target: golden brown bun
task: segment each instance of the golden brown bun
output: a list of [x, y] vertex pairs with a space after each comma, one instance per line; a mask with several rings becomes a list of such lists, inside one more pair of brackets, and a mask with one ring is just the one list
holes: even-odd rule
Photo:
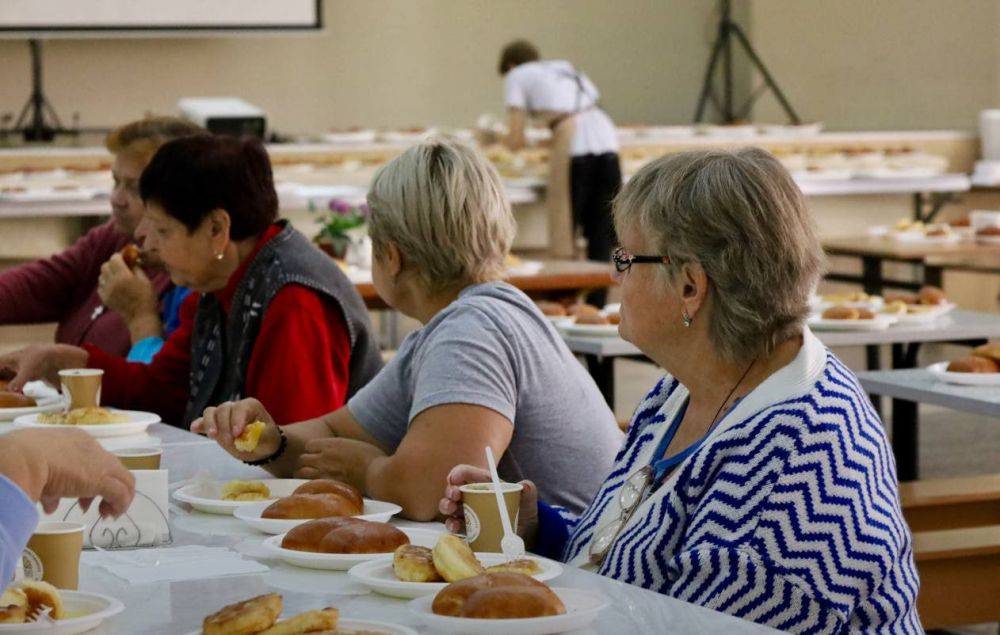
[[1000, 342], [991, 342], [977, 347], [973, 350], [973, 354], [977, 356], [989, 358], [1000, 363]]
[[515, 588], [519, 587], [549, 589], [545, 585], [524, 574], [499, 572], [497, 573], [487, 573], [469, 578], [450, 584], [436, 595], [432, 604], [432, 610], [435, 614], [458, 617], [463, 615], [463, 610], [466, 603], [475, 593], [485, 590], [496, 588]]
[[947, 371], [951, 372], [974, 373], [996, 373], [1000, 372], [1000, 363], [990, 358], [973, 355], [951, 361], [947, 367]]
[[443, 580], [434, 565], [432, 550], [425, 547], [408, 544], [401, 546], [394, 551], [393, 564], [393, 569], [397, 579], [408, 582], [438, 582]]
[[569, 307], [567, 310], [568, 315], [573, 316], [578, 318], [583, 315], [600, 315], [600, 310], [595, 306], [587, 304], [576, 304]]
[[484, 572], [484, 568], [475, 556], [468, 544], [462, 539], [454, 535], [444, 534], [438, 540], [432, 551], [434, 566], [443, 578], [450, 583], [480, 575]]
[[518, 573], [530, 576], [536, 575], [543, 570], [536, 560], [527, 559], [519, 559], [485, 568], [487, 573], [504, 572]]
[[1000, 226], [989, 226], [981, 228], [976, 232], [978, 236], [1000, 236]]
[[364, 505], [361, 492], [357, 489], [343, 482], [332, 479], [316, 479], [301, 485], [293, 491], [293, 494], [332, 494], [346, 499], [356, 506], [359, 514], [362, 513]]
[[461, 617], [479, 619], [497, 619], [530, 618], [564, 614], [566, 610], [562, 602], [555, 593], [548, 588], [516, 587], [497, 587], [478, 591], [466, 600], [461, 613]]
[[859, 310], [851, 307], [841, 306], [834, 306], [824, 311], [821, 316], [823, 319], [836, 320], [857, 320], [859, 317]]
[[889, 304], [896, 302], [902, 302], [907, 305], [918, 304], [918, 295], [905, 293], [886, 293], [884, 296], [884, 303]]
[[606, 315], [609, 324], [618, 325], [621, 321], [621, 317], [620, 313], [610, 313]]
[[12, 605], [4, 606], [0, 605], [0, 624], [16, 624], [25, 623], [27, 619], [27, 610], [25, 606], [20, 606]]
[[936, 306], [947, 302], [947, 298], [942, 289], [931, 286], [923, 286], [918, 293], [918, 299], [920, 304], [925, 305], [931, 305]]
[[867, 309], [860, 308], [857, 309], [858, 315], [857, 319], [864, 320], [868, 320], [875, 319], [876, 316], [875, 313]]
[[605, 325], [610, 324], [609, 320], [604, 316], [600, 314], [583, 314], [576, 316], [575, 323], [579, 325]]
[[5, 391], [0, 391], [0, 408], [20, 408], [33, 407], [37, 405], [35, 400], [20, 393]]
[[62, 619], [65, 614], [62, 599], [57, 588], [45, 581], [24, 580], [19, 583], [20, 590], [25, 594], [27, 602], [27, 615], [33, 615], [44, 606], [52, 608], [48, 615], [55, 620]]
[[251, 635], [256, 634], [272, 626], [276, 621], [282, 610], [282, 596], [276, 593], [272, 593], [252, 598], [248, 600], [225, 606], [217, 612], [205, 618], [203, 622], [203, 635]]
[[294, 495], [282, 498], [274, 502], [263, 511], [261, 517], [271, 519], [312, 519], [332, 517], [351, 516], [360, 514], [362, 510], [352, 502], [340, 497], [328, 494], [294, 494]]
[[568, 315], [566, 309], [562, 304], [556, 302], [540, 300], [536, 303], [543, 315], [556, 317]]
[[321, 610], [308, 611], [277, 623], [257, 635], [301, 635], [307, 633], [316, 633], [336, 629], [339, 618], [339, 612], [337, 608], [328, 607]]
[[391, 553], [402, 545], [408, 544], [409, 540], [405, 533], [387, 523], [375, 522], [346, 517], [344, 518], [323, 518], [307, 522], [290, 530], [282, 540], [282, 548], [306, 552], [348, 554], [367, 553]]

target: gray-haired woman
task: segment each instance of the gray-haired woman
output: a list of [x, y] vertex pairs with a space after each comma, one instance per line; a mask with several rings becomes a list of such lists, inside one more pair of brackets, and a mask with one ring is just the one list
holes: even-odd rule
[[[921, 632], [916, 606], [918, 581], [912, 557], [911, 536], [900, 512], [894, 464], [882, 425], [854, 375], [804, 327], [809, 295], [821, 272], [821, 252], [803, 198], [787, 171], [766, 151], [751, 149], [737, 152], [692, 152], [661, 158], [636, 173], [616, 202], [615, 219], [622, 246], [614, 255], [622, 289], [621, 334], [668, 371], [636, 409], [627, 438], [605, 483], [584, 514], [576, 516], [522, 497], [521, 532], [537, 552], [628, 582], [789, 632]], [[459, 484], [485, 478], [480, 470], [461, 465], [452, 471], [441, 508], [453, 530], [462, 526]]]
[[[534, 303], [519, 290], [502, 281], [503, 264], [516, 228], [496, 171], [473, 148], [437, 139], [411, 148], [377, 173], [368, 197], [374, 256], [373, 279], [380, 296], [391, 306], [424, 324], [406, 339], [384, 370], [340, 409], [324, 417], [285, 428], [285, 441], [259, 403], [250, 399], [209, 409], [192, 428], [214, 437], [236, 457], [245, 460], [272, 459], [268, 466], [274, 474], [336, 478], [355, 485], [372, 497], [400, 504], [409, 518], [427, 521], [436, 515], [440, 491], [450, 469], [459, 462], [485, 466], [484, 448], [489, 445], [500, 459], [498, 472], [506, 480], [534, 479], [543, 499], [581, 512], [596, 491], [622, 439], [613, 416], [593, 382]], [[256, 452], [235, 451], [232, 439], [257, 418], [269, 423]]]

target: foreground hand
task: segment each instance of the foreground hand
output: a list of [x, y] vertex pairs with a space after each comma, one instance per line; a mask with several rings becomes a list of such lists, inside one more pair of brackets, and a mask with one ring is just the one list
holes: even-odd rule
[[[462, 493], [459, 488], [464, 484], [491, 482], [491, 476], [489, 470], [469, 465], [457, 465], [449, 473], [444, 497], [439, 504], [439, 511], [446, 516], [445, 525], [453, 533], [464, 533], [465, 525], [462, 501]], [[537, 488], [532, 481], [524, 480], [519, 483], [523, 486], [520, 499], [518, 526], [515, 531], [527, 541], [531, 542], [537, 530], [538, 518], [537, 508], [538, 498]]]
[[158, 316], [159, 300], [151, 282], [141, 267], [129, 269], [120, 253], [116, 253], [102, 265], [98, 282], [98, 293], [105, 306], [117, 312], [128, 322], [140, 316]]
[[331, 478], [349, 484], [363, 492], [366, 492], [366, 478], [369, 467], [374, 460], [387, 456], [383, 451], [373, 445], [360, 441], [342, 438], [321, 438], [306, 442], [305, 451], [299, 458], [298, 468], [294, 474], [296, 478], [314, 479], [319, 478]]
[[102, 448], [91, 435], [80, 430], [22, 430], [9, 433], [0, 439], [0, 472], [19, 485], [30, 499], [41, 502], [46, 514], [55, 511], [61, 498], [78, 498], [84, 511], [88, 509], [95, 497], [102, 497], [99, 509], [101, 516], [117, 516], [125, 512], [131, 503], [135, 492], [134, 476], [122, 465], [119, 459]]
[[[257, 460], [273, 455], [279, 447], [280, 437], [276, 423], [260, 402], [255, 399], [249, 398], [234, 402], [225, 402], [215, 407], [210, 407], [205, 410], [202, 417], [193, 421], [190, 427], [191, 432], [205, 435], [217, 441], [220, 446], [235, 457], [243, 461]], [[246, 426], [255, 421], [262, 421], [267, 425], [261, 435], [257, 448], [251, 452], [243, 452], [235, 448], [234, 439], [240, 435]]]
[[54, 386], [60, 386], [58, 372], [65, 369], [86, 367], [90, 355], [85, 349], [63, 344], [54, 345], [33, 345], [17, 351], [0, 356], [0, 369], [8, 369], [14, 372], [14, 377], [8, 382], [8, 390], [20, 392], [28, 381], [44, 380]]

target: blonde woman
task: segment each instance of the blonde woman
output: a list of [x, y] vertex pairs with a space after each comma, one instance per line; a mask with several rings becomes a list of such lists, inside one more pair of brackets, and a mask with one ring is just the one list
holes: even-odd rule
[[[376, 290], [388, 304], [423, 325], [406, 339], [388, 366], [342, 408], [321, 418], [279, 428], [257, 401], [247, 400], [207, 409], [191, 430], [208, 434], [241, 460], [266, 461], [273, 474], [311, 478], [329, 476], [352, 483], [374, 498], [399, 503], [409, 519], [428, 520], [435, 517], [442, 484], [456, 462], [485, 466], [484, 448], [490, 446], [499, 460], [500, 475], [508, 481], [530, 479], [540, 483], [542, 499], [580, 511], [598, 489], [601, 474], [608, 470], [621, 437], [613, 416], [593, 382], [534, 303], [518, 289], [502, 281], [503, 264], [516, 227], [496, 171], [472, 148], [436, 139], [409, 149], [377, 173], [368, 197]], [[260, 419], [269, 424], [255, 453], [235, 451], [232, 440], [247, 423]]]

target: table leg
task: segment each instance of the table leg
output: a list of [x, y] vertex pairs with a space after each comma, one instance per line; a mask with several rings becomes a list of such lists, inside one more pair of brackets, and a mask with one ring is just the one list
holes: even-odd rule
[[882, 267], [882, 258], [875, 256], [862, 256], [862, 283], [866, 294], [873, 295], [880, 295], [883, 289], [884, 283]]
[[924, 264], [924, 273], [923, 280], [925, 285], [935, 286], [941, 288], [943, 287], [943, 270], [941, 267]]
[[[898, 478], [900, 482], [916, 480], [918, 476], [918, 435], [919, 425], [917, 403], [900, 399], [892, 399], [892, 419], [893, 425], [892, 446], [897, 466]], [[914, 368], [916, 364], [920, 343], [905, 344], [892, 344], [892, 369]]]
[[587, 366], [590, 373], [609, 406], [613, 411], [615, 406], [615, 396], [614, 357], [602, 357], [594, 355], [586, 355]]

